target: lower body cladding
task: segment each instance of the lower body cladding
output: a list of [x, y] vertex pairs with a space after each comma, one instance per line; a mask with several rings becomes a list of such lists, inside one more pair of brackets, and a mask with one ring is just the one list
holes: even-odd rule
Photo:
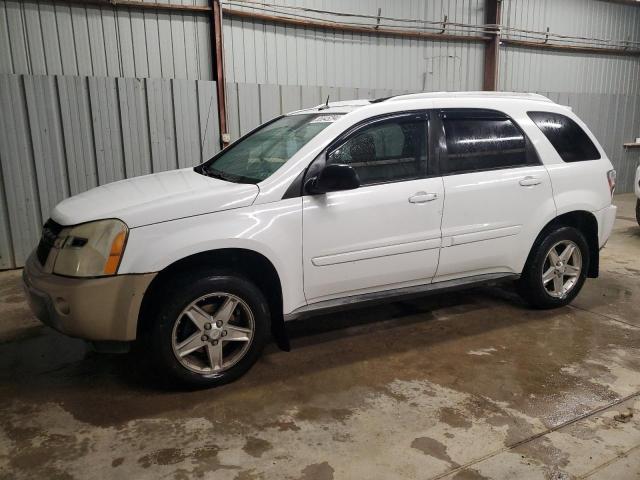
[[357, 308], [390, 301], [401, 301], [426, 296], [430, 294], [442, 293], [469, 288], [476, 286], [491, 286], [509, 281], [514, 281], [520, 278], [520, 274], [502, 273], [492, 273], [470, 276], [462, 278], [400, 288], [367, 293], [326, 300], [304, 306], [284, 316], [284, 321], [291, 321], [305, 318], [320, 314], [325, 314], [352, 308]]
[[155, 276], [155, 273], [113, 276], [100, 278], [71, 278], [51, 274], [44, 271], [35, 255], [30, 255], [23, 271], [23, 284], [30, 307], [39, 320], [45, 324], [67, 335], [95, 342], [110, 341], [123, 342], [135, 340], [139, 312], [144, 293]]

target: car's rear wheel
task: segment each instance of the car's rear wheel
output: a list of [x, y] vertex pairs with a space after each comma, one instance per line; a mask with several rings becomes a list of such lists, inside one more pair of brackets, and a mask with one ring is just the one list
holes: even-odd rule
[[636, 219], [638, 224], [640, 225], [640, 199], [637, 199], [636, 204]]
[[550, 232], [545, 236], [537, 241], [533, 248], [522, 275], [519, 284], [519, 290], [521, 294], [529, 304], [536, 308], [553, 308], [566, 305], [574, 299], [581, 289], [585, 281], [589, 265], [589, 250], [588, 245], [582, 233], [573, 227], [560, 227]]
[[180, 277], [172, 282], [170, 287], [164, 289], [163, 302], [159, 307], [157, 316], [151, 328], [151, 346], [162, 370], [181, 383], [196, 386], [218, 386], [236, 379], [245, 373], [258, 359], [268, 338], [270, 318], [268, 304], [262, 292], [249, 280], [228, 272], [206, 271]]

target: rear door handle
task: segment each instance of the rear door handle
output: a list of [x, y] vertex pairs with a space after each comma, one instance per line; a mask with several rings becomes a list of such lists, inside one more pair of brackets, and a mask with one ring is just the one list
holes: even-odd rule
[[438, 197], [438, 193], [429, 193], [422, 191], [409, 197], [408, 201], [411, 203], [417, 204], [421, 203], [425, 203], [436, 200]]
[[531, 176], [527, 176], [525, 177], [518, 182], [522, 186], [533, 186], [538, 185], [542, 182], [541, 181], [538, 177]]

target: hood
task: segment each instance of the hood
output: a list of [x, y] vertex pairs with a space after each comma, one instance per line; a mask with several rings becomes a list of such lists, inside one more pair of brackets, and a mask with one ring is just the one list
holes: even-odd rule
[[189, 167], [115, 182], [98, 187], [64, 200], [56, 206], [52, 214], [52, 219], [62, 225], [72, 225], [95, 220], [110, 218], [119, 218], [131, 228], [186, 217], [247, 206], [252, 204], [260, 190], [256, 185], [232, 183], [198, 174]]

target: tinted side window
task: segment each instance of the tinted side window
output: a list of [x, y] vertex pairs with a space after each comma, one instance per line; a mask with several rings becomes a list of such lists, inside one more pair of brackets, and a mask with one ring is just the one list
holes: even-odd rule
[[523, 134], [509, 118], [500, 117], [480, 116], [469, 113], [459, 113], [453, 114], [445, 113], [442, 120], [444, 128], [447, 151], [446, 159], [441, 166], [443, 173], [455, 173], [506, 168], [524, 165], [528, 163], [526, 139]]
[[364, 127], [343, 143], [328, 154], [326, 163], [343, 164], [348, 164], [356, 170], [362, 185], [408, 180], [424, 177], [426, 173], [426, 165], [427, 153], [426, 136], [427, 124], [424, 116], [407, 115], [377, 122], [372, 125]]
[[597, 149], [591, 140], [578, 124], [568, 117], [560, 114], [547, 112], [528, 112], [528, 115], [548, 139], [560, 156], [565, 162], [571, 162], [592, 160], [596, 160], [601, 158]]

